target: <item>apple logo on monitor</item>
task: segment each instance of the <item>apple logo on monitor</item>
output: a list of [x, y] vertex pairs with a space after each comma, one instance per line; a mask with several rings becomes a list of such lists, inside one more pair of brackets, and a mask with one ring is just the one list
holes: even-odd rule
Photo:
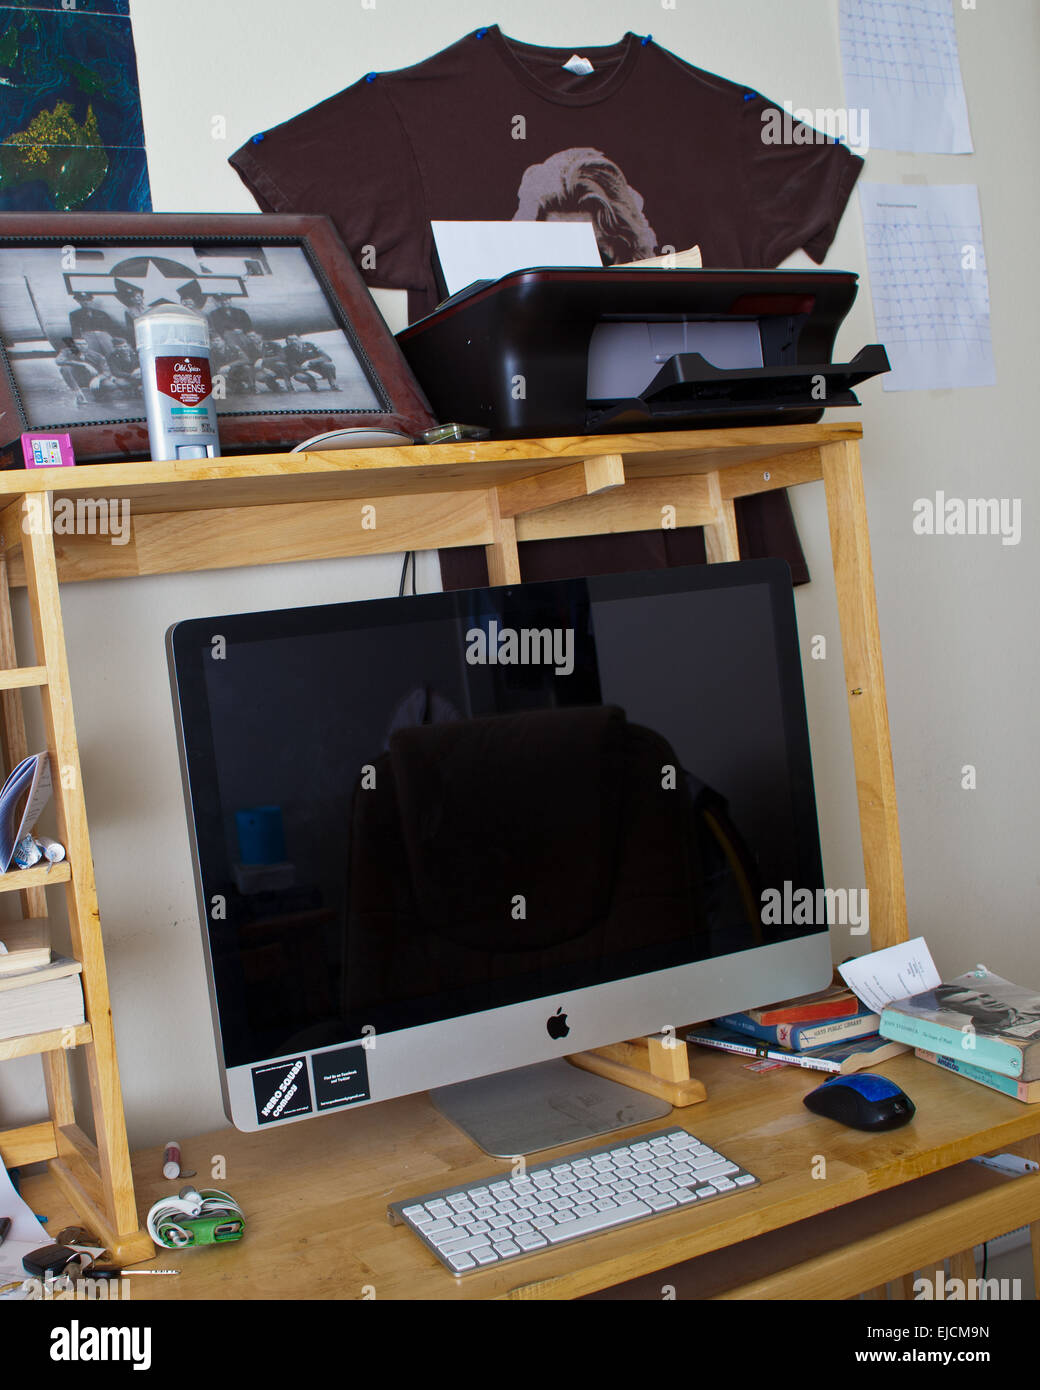
[[565, 1038], [569, 1033], [569, 1026], [567, 1020], [567, 1016], [563, 1011], [561, 1006], [547, 1021], [546, 1026], [549, 1036], [555, 1040]]

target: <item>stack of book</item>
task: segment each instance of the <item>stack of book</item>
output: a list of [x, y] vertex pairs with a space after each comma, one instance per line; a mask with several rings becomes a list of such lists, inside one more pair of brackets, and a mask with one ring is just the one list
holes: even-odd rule
[[893, 1003], [882, 1012], [880, 1030], [883, 1035], [914, 1047], [917, 1057], [1029, 1104], [1040, 1102], [1040, 994], [1015, 985], [981, 968], [931, 990]]
[[8, 924], [0, 923], [0, 1040], [66, 1028], [83, 1023], [85, 1018], [80, 962], [61, 958], [52, 959], [45, 919], [31, 919], [27, 921]]
[[833, 986], [819, 993], [718, 1018], [710, 1025], [687, 1031], [687, 1042], [822, 1071], [845, 1074], [867, 1068], [910, 1049], [905, 1045], [879, 1036], [879, 1016], [868, 1010], [846, 986]]

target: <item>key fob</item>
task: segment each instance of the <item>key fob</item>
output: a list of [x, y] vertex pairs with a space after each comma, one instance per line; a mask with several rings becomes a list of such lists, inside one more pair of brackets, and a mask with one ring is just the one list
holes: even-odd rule
[[52, 1244], [33, 1251], [25, 1255], [22, 1260], [23, 1268], [28, 1274], [43, 1280], [52, 1279], [61, 1274], [71, 1262], [78, 1260], [81, 1253], [66, 1246], [57, 1244]]

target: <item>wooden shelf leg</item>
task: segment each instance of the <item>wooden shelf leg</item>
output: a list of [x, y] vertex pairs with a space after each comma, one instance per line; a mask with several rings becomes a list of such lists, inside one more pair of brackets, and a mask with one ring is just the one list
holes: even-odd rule
[[890, 734], [866, 509], [858, 443], [845, 441], [821, 447], [821, 451], [850, 715], [866, 887], [869, 892], [871, 948], [878, 949], [909, 939]]
[[711, 563], [734, 562], [740, 560], [740, 552], [734, 500], [723, 498], [718, 471], [707, 474], [708, 498], [716, 521], [703, 527], [707, 560]]
[[493, 540], [485, 548], [490, 586], [497, 586], [521, 583], [515, 519], [511, 516], [504, 516], [500, 507], [497, 489], [492, 489], [487, 493]]

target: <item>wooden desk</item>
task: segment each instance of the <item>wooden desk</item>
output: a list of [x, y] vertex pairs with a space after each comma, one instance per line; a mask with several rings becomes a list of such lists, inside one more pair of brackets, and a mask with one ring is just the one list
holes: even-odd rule
[[[845, 1128], [807, 1112], [800, 1098], [824, 1078], [798, 1068], [751, 1073], [738, 1059], [697, 1051], [697, 1070], [708, 1086], [709, 1100], [630, 1134], [678, 1123], [745, 1165], [762, 1180], [752, 1189], [455, 1280], [405, 1227], [389, 1227], [386, 1204], [450, 1185], [509, 1173], [509, 1165], [488, 1157], [438, 1114], [423, 1094], [250, 1135], [226, 1129], [183, 1143], [185, 1166], [198, 1169], [195, 1185], [227, 1187], [247, 1215], [246, 1237], [238, 1244], [187, 1252], [162, 1252], [154, 1264], [180, 1268], [180, 1278], [134, 1281], [133, 1299], [570, 1299], [707, 1255], [686, 1272], [702, 1292], [730, 1298], [847, 1298], [1040, 1217], [1040, 1174], [1013, 1179], [964, 1161], [979, 1153], [1038, 1145], [1040, 1107], [1022, 1104], [905, 1055], [879, 1068], [914, 1099], [918, 1112], [910, 1126], [876, 1137]], [[181, 1186], [162, 1179], [159, 1148], [134, 1156], [134, 1176], [142, 1219], [151, 1203]], [[55, 1230], [72, 1215], [52, 1177], [26, 1180], [24, 1194]], [[208, 1178], [216, 1154], [227, 1162], [223, 1181]]]

